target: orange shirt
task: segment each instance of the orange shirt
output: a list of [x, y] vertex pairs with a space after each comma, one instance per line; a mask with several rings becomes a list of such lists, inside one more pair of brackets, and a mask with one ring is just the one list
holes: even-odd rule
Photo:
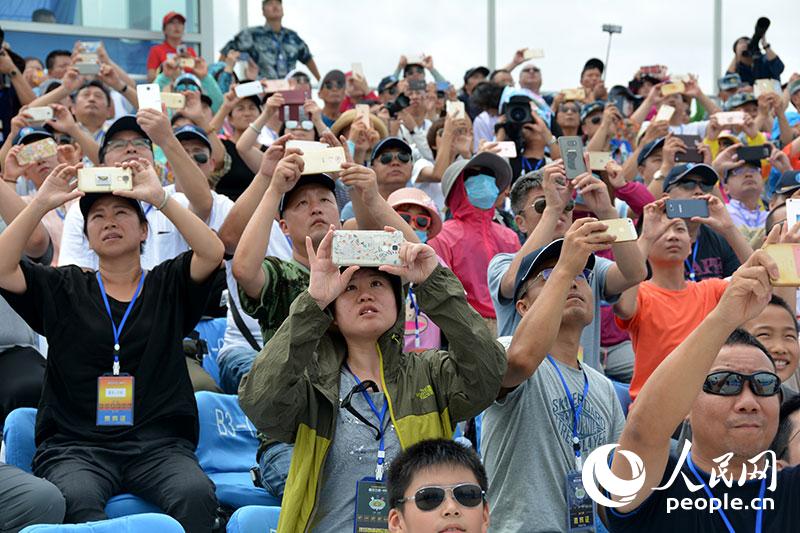
[[783, 148], [783, 152], [788, 156], [789, 156], [790, 162], [792, 169], [796, 170], [800, 170], [800, 152], [792, 153], [792, 145], [790, 144]]
[[650, 280], [639, 284], [636, 313], [628, 321], [615, 317], [617, 325], [630, 333], [635, 355], [634, 370], [630, 390], [631, 398], [635, 399], [644, 384], [658, 366], [700, 323], [717, 304], [728, 284], [725, 280], [713, 278], [697, 282], [688, 282], [685, 289], [677, 291], [664, 289], [655, 285]]

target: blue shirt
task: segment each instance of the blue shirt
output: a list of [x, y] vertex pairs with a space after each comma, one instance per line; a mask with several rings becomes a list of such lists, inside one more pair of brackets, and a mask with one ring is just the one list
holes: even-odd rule
[[269, 26], [257, 26], [243, 30], [224, 46], [220, 53], [224, 56], [232, 49], [247, 53], [259, 67], [259, 76], [271, 79], [285, 78], [290, 71], [294, 70], [297, 61], [307, 64], [312, 58], [309, 48], [296, 32], [287, 28], [283, 28], [278, 32], [273, 31]]

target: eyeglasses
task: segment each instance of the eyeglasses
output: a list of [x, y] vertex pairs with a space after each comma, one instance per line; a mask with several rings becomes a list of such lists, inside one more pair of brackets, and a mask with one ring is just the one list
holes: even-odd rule
[[189, 155], [198, 163], [200, 164], [204, 164], [208, 162], [209, 160], [209, 155], [205, 153], [201, 152], [196, 152]]
[[596, 125], [600, 124], [602, 120], [602, 116], [600, 115], [593, 117], [588, 121], [594, 125]]
[[[583, 269], [581, 273], [580, 273], [575, 277], [575, 281], [579, 281], [583, 280], [588, 283], [592, 279], [593, 273], [590, 269]], [[554, 268], [545, 268], [536, 275], [532, 280], [533, 281], [537, 280], [540, 277], [546, 282], [549, 278], [554, 270]]]
[[407, 66], [405, 70], [406, 75], [411, 74], [424, 74], [425, 71], [423, 67], [419, 66]]
[[579, 112], [578, 108], [576, 106], [568, 105], [560, 105], [558, 109], [560, 113], [573, 113], [578, 114]]
[[536, 73], [540, 72], [540, 69], [536, 67], [527, 67], [523, 69], [520, 71], [524, 73], [528, 72], [532, 72]]
[[395, 156], [399, 162], [404, 164], [410, 162], [411, 158], [410, 154], [403, 152], [385, 152], [380, 155], [379, 160], [382, 164], [386, 165], [392, 162]]
[[137, 149], [152, 149], [152, 143], [148, 139], [140, 138], [134, 138], [136, 139], [120, 140], [111, 140], [106, 143], [106, 150], [111, 151], [123, 149], [127, 148], [129, 145]]
[[728, 171], [728, 178], [735, 176], [758, 175], [759, 170], [749, 165], [745, 165], [740, 167], [735, 168]]
[[431, 216], [425, 215], [414, 215], [408, 212], [400, 211], [397, 212], [405, 222], [414, 226], [418, 229], [426, 230], [430, 227], [432, 220]]
[[485, 493], [479, 485], [469, 483], [452, 486], [434, 486], [424, 487], [420, 489], [411, 497], [398, 499], [396, 505], [402, 504], [408, 501], [414, 501], [417, 507], [421, 511], [431, 511], [439, 507], [444, 501], [446, 494], [449, 493], [456, 502], [462, 506], [473, 508], [483, 503], [485, 497]]
[[58, 145], [66, 145], [73, 144], [74, 140], [71, 136], [64, 134], [60, 134], [62, 135], [56, 135], [54, 136], [55, 140]]
[[331, 80], [324, 82], [323, 87], [330, 90], [337, 89], [341, 89], [345, 87], [345, 86], [344, 82], [336, 80]]
[[686, 191], [692, 191], [696, 188], [699, 187], [703, 193], [710, 193], [713, 189], [713, 184], [705, 184], [707, 183], [691, 180], [681, 180], [674, 184], [669, 188], [677, 187], [682, 189]]
[[301, 128], [307, 131], [311, 131], [314, 127], [313, 122], [308, 120], [299, 121], [295, 120], [287, 120], [285, 123], [285, 129], [296, 129]]
[[[543, 214], [547, 206], [545, 197], [540, 197], [535, 200], [529, 207], [531, 207], [539, 214]], [[573, 200], [569, 200], [565, 206], [563, 212], [567, 213], [573, 210], [575, 206], [575, 202]]]
[[780, 391], [781, 381], [779, 377], [774, 373], [763, 371], [748, 375], [732, 371], [721, 371], [712, 373], [707, 376], [703, 385], [703, 391], [709, 394], [724, 396], [734, 396], [738, 395], [742, 392], [745, 382], [748, 382], [751, 390], [755, 395], [765, 397], [773, 396]]

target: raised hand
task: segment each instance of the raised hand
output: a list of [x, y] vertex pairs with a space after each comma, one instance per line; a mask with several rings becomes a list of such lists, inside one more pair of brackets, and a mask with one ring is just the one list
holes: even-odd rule
[[301, 175], [304, 167], [304, 162], [302, 158], [302, 151], [297, 148], [290, 148], [284, 150], [284, 155], [277, 163], [270, 182], [269, 188], [282, 195], [289, 191], [295, 186]]
[[277, 165], [284, 156], [286, 142], [291, 139], [291, 134], [286, 134], [275, 140], [267, 149], [262, 156], [261, 162], [258, 173], [267, 178], [271, 179], [275, 171]]
[[165, 198], [165, 191], [162, 186], [154, 168], [150, 162], [143, 158], [138, 158], [124, 162], [120, 165], [121, 167], [132, 171], [132, 180], [133, 186], [132, 190], [114, 190], [112, 194], [123, 197], [143, 201], [154, 206], [160, 206]]
[[77, 190], [77, 180], [75, 179], [77, 171], [84, 166], [80, 163], [76, 165], [59, 164], [47, 177], [39, 188], [33, 200], [46, 211], [59, 207], [72, 200], [84, 196], [83, 192]]
[[[411, 243], [406, 241], [400, 246], [399, 255], [401, 262], [401, 266], [389, 265], [382, 265], [378, 267], [378, 270], [394, 275], [398, 276], [409, 282], [416, 284], [424, 282], [431, 274], [439, 263], [438, 258], [434, 250], [426, 244], [416, 243]], [[386, 226], [384, 231], [397, 231], [396, 229]]]
[[311, 237], [306, 235], [306, 250], [309, 261], [310, 277], [308, 291], [309, 295], [316, 301], [320, 308], [324, 310], [344, 291], [352, 276], [360, 268], [356, 266], [350, 266], [342, 272], [332, 261], [332, 243], [335, 226], [331, 225], [329, 231], [322, 240], [316, 252], [314, 251]]
[[734, 273], [729, 284], [716, 307], [711, 314], [731, 328], [735, 328], [759, 315], [766, 307], [771, 299], [772, 291], [770, 279], [777, 279], [779, 275], [778, 267], [772, 258], [763, 250], [758, 250]]

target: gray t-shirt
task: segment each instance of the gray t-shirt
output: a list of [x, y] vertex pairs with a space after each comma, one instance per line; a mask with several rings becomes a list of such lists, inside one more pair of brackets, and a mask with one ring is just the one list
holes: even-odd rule
[[[18, 314], [11, 308], [3, 297], [0, 297], [0, 352], [15, 346], [38, 348], [38, 337]], [[5, 229], [6, 225], [0, 217], [0, 234]]]
[[[353, 530], [354, 524], [356, 485], [359, 480], [367, 477], [374, 478], [379, 446], [375, 430], [362, 422], [346, 409], [340, 407], [338, 411], [335, 434], [326, 458], [322, 475], [322, 484], [313, 529], [314, 533], [339, 533]], [[386, 478], [386, 468], [401, 451], [400, 444], [387, 411], [385, 445], [384, 482]], [[351, 404], [354, 409], [377, 428], [379, 424], [379, 418], [372, 411], [363, 394], [353, 394]], [[357, 384], [352, 374], [342, 369], [340, 376], [339, 405]], [[379, 414], [383, 408], [384, 394], [368, 392]]]
[[[488, 498], [492, 515], [490, 533], [549, 532], [566, 530], [565, 475], [576, 468], [575, 457], [572, 447], [572, 412], [561, 381], [552, 363], [545, 359], [532, 376], [503, 399], [491, 405], [483, 414], [481, 448], [489, 483]], [[624, 415], [612, 384], [606, 377], [583, 364], [590, 385], [578, 427], [583, 458], [601, 445], [618, 442], [625, 423]], [[584, 376], [581, 371], [556, 361], [567, 383], [576, 405], [583, 399]], [[505, 347], [511, 342], [509, 337], [498, 339]]]
[[[614, 262], [601, 257], [596, 257], [591, 286], [594, 303], [594, 314], [593, 321], [585, 327], [580, 338], [580, 342], [583, 352], [581, 360], [599, 372], [604, 373], [600, 357], [601, 323], [600, 316], [601, 300], [613, 305], [619, 299], [619, 295], [610, 295], [605, 293], [607, 271]], [[489, 290], [496, 313], [497, 321], [497, 336], [512, 336], [522, 317], [517, 313], [513, 299], [503, 298], [500, 294], [500, 284], [503, 277], [508, 270], [515, 254], [501, 253], [494, 256], [489, 265], [487, 273]]]

